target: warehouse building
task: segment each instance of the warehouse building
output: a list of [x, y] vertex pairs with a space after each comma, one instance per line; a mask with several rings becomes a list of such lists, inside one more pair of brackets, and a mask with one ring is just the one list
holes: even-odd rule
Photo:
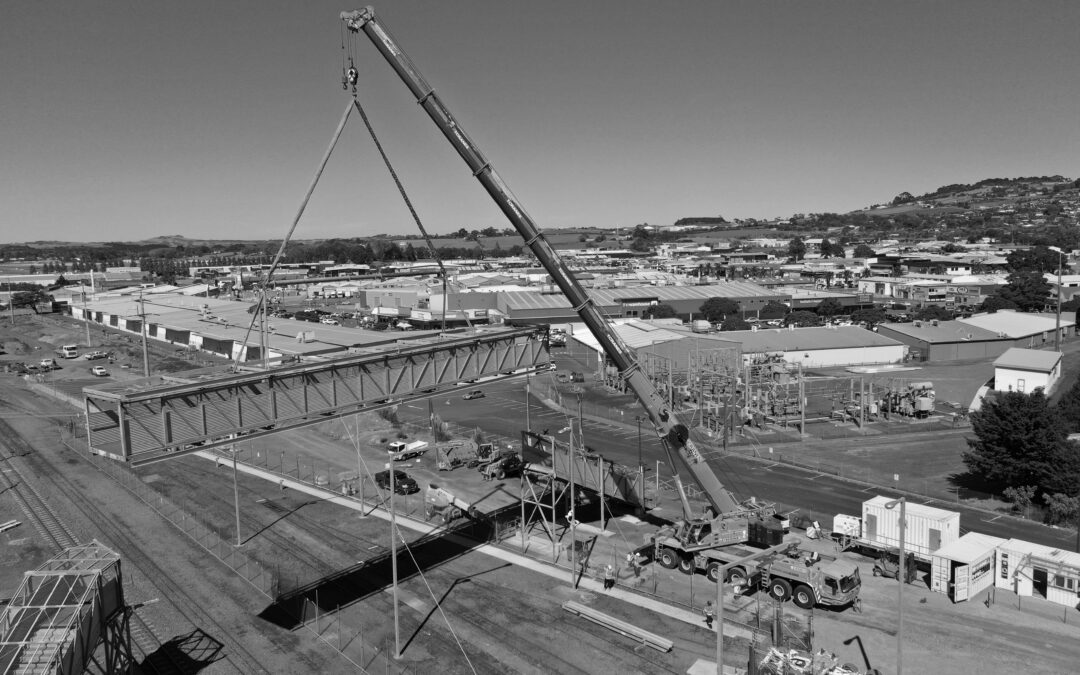
[[[882, 324], [878, 325], [878, 333], [904, 343], [910, 348], [912, 360], [927, 361], [984, 360], [998, 357], [1011, 348], [1036, 348], [1053, 345], [1057, 321], [1056, 314], [1023, 313], [1010, 310], [1000, 310], [995, 313], [981, 314], [951, 321], [933, 320]], [[1063, 317], [1060, 322], [1062, 341], [1075, 334], [1075, 321]]]
[[882, 324], [878, 325], [878, 334], [900, 341], [909, 347], [911, 360], [926, 361], [987, 360], [999, 356], [1012, 347], [1013, 343], [1011, 339], [1001, 337], [998, 333], [957, 321], [935, 321]]
[[718, 334], [723, 339], [741, 344], [744, 364], [781, 354], [784, 361], [801, 364], [805, 367], [824, 367], [895, 363], [900, 363], [905, 360], [908, 348], [904, 343], [857, 326], [838, 326], [739, 331], [725, 331]]
[[[718, 297], [736, 300], [745, 316], [754, 316], [771, 301], [789, 303], [791, 294], [767, 289], [751, 282], [733, 281], [718, 284], [687, 286], [639, 286], [590, 290], [589, 295], [596, 307], [608, 318], [639, 318], [651, 305], [662, 304], [670, 306], [681, 316], [696, 315], [706, 300]], [[528, 291], [500, 293], [498, 297], [498, 310], [506, 316], [507, 321], [516, 325], [543, 323], [562, 323], [575, 321], [579, 318], [570, 303], [561, 293], [552, 287], [552, 292]]]
[[[994, 332], [1013, 341], [1013, 346], [1018, 347], [1036, 348], [1054, 343], [1054, 334], [1057, 329], [1058, 319], [1054, 313], [1029, 313], [1003, 309], [993, 313], [978, 314], [970, 317], [956, 320], [962, 323]], [[1060, 334], [1062, 341], [1075, 334], [1075, 322], [1063, 316], [1060, 319]]]

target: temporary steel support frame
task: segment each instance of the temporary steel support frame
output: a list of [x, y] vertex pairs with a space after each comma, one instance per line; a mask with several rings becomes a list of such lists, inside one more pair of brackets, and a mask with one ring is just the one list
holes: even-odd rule
[[501, 376], [511, 371], [530, 370], [548, 362], [546, 328], [525, 328], [449, 338], [436, 344], [400, 345], [375, 353], [347, 356], [325, 362], [226, 375], [215, 379], [151, 387], [134, 392], [118, 386], [84, 390], [89, 441], [92, 451], [137, 466], [234, 443], [239, 437], [248, 440], [418, 398], [464, 381]]

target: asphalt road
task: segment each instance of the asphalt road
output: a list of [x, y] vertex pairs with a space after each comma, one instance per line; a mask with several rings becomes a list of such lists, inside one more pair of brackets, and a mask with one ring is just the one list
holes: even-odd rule
[[[721, 456], [718, 450], [709, 458], [710, 464], [728, 488], [741, 498], [755, 497], [816, 514], [824, 527], [831, 527], [831, 515], [838, 513], [860, 515], [862, 502], [875, 495], [901, 496], [890, 490], [784, 464], [736, 455]], [[523, 377], [498, 382], [461, 386], [459, 391], [433, 398], [432, 407], [440, 417], [464, 430], [477, 428], [516, 441], [526, 424], [526, 405]], [[1059, 529], [927, 498], [908, 496], [912, 503], [926, 503], [960, 512], [962, 531], [975, 531], [1003, 538], [1015, 538], [1073, 551], [1076, 541], [1076, 531]], [[585, 445], [608, 460], [630, 466], [638, 464], [638, 432], [632, 418], [625, 424], [609, 424], [587, 419], [582, 423]], [[560, 431], [569, 426], [569, 416], [549, 409], [533, 400], [528, 404], [528, 417], [534, 431], [546, 431], [566, 440], [568, 434]], [[665, 453], [647, 423], [641, 430], [641, 459], [646, 467], [655, 467], [658, 460], [666, 465]], [[405, 420], [427, 422], [428, 406], [423, 402], [415, 402], [401, 407], [399, 414]], [[932, 445], [941, 441], [938, 434], [916, 434], [902, 440], [907, 447], [912, 443]], [[902, 441], [895, 437], [850, 439], [864, 445], [886, 446]], [[478, 387], [486, 393], [485, 398], [467, 401], [462, 396]], [[670, 472], [662, 467], [662, 476]]]

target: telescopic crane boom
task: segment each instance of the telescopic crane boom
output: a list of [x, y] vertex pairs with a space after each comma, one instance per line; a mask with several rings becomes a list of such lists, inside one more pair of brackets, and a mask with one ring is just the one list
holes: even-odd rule
[[740, 504], [711, 469], [690, 437], [689, 429], [676, 416], [639, 366], [633, 354], [622, 341], [523, 208], [487, 159], [459, 124], [410, 59], [376, 17], [373, 8], [367, 7], [359, 10], [341, 13], [341, 17], [350, 32], [366, 34], [405, 84], [511, 223], [558, 286], [614, 364], [645, 410], [663, 445], [675, 475], [676, 484], [686, 519], [694, 518], [678, 470], [679, 465], [689, 470], [706, 495], [717, 517], [748, 516], [769, 506], [758, 502], [751, 505]]

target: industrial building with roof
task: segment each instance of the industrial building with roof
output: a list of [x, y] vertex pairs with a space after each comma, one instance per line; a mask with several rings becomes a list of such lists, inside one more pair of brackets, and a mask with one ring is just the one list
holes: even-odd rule
[[[781, 356], [786, 362], [799, 363], [807, 367], [824, 367], [895, 363], [904, 362], [907, 345], [859, 327], [819, 327], [697, 333], [678, 323], [639, 321], [618, 322], [617, 331], [626, 344], [640, 354], [651, 353], [669, 359], [675, 369], [685, 369], [690, 354], [710, 350], [728, 350], [745, 365], [766, 357]], [[599, 352], [600, 346], [582, 324], [572, 324], [572, 340]]]
[[[650, 305], [661, 304], [671, 306], [678, 315], [697, 314], [704, 302], [712, 298], [726, 298], [738, 301], [744, 314], [752, 315], [771, 301], [786, 303], [790, 301], [790, 294], [767, 289], [751, 282], [733, 281], [718, 284], [685, 286], [640, 286], [590, 290], [589, 295], [595, 305], [609, 318], [638, 318]], [[554, 288], [549, 292], [525, 291], [498, 293], [497, 309], [506, 316], [507, 321], [516, 324], [545, 323], [563, 323], [577, 320], [578, 316], [568, 300]]]
[[1016, 348], [1011, 348], [994, 361], [995, 372], [994, 391], [1030, 393], [1040, 388], [1048, 394], [1060, 377], [1062, 356], [1061, 352]]
[[745, 331], [726, 331], [720, 334], [723, 338], [740, 344], [744, 362], [749, 363], [765, 357], [781, 355], [784, 361], [791, 363], [799, 363], [806, 367], [821, 367], [897, 363], [904, 362], [908, 350], [907, 346], [901, 342], [857, 326], [818, 327], [765, 329]]
[[[1053, 345], [1057, 321], [1056, 314], [1036, 314], [1015, 312], [1011, 310], [1000, 310], [996, 313], [975, 315], [969, 318], [946, 321], [936, 320], [881, 324], [877, 327], [879, 334], [898, 340], [909, 346], [913, 360], [929, 361], [980, 360], [998, 357], [1013, 347], [1035, 348]], [[1075, 333], [1075, 322], [1061, 317], [1061, 336], [1063, 341]]]
[[[247, 303], [215, 299], [170, 295], [142, 299], [132, 296], [99, 299], [71, 307], [71, 314], [76, 319], [138, 334], [142, 333], [142, 322], [145, 317], [147, 338], [174, 344], [179, 348], [199, 350], [243, 361], [260, 359], [260, 334], [257, 328], [249, 330], [252, 317]], [[286, 319], [275, 318], [269, 321], [265, 338], [268, 358], [310, 357], [342, 353], [348, 350], [396, 342], [401, 339], [417, 340], [439, 331], [371, 331]]]

